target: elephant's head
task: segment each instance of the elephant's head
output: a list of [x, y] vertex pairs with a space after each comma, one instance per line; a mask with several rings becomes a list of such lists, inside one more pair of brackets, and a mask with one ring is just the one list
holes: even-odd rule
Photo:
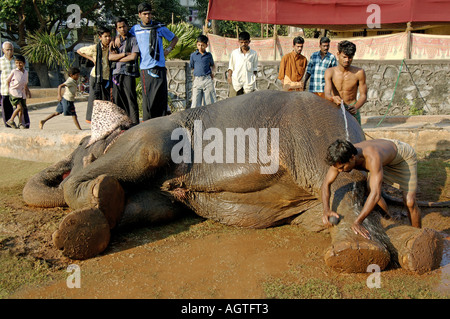
[[133, 124], [123, 109], [110, 102], [96, 100], [94, 103], [91, 125], [91, 135], [83, 138], [76, 149], [64, 159], [43, 170], [35, 175], [28, 181], [23, 190], [23, 198], [27, 205], [39, 207], [51, 207], [66, 206], [63, 194], [62, 185], [72, 174], [78, 172], [104, 154], [108, 149], [124, 131], [133, 126]]

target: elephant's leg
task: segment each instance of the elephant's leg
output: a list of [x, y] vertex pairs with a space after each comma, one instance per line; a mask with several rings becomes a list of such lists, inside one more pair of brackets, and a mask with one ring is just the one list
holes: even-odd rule
[[332, 243], [325, 255], [325, 263], [337, 271], [348, 272], [366, 272], [369, 265], [374, 264], [378, 265], [382, 271], [390, 262], [390, 251], [387, 249], [389, 240], [376, 214], [372, 213], [364, 220], [363, 224], [369, 231], [371, 236], [370, 240], [366, 239], [359, 234], [355, 234], [351, 227], [354, 221], [358, 215], [364, 202], [364, 194], [365, 180], [355, 183], [351, 182], [347, 184], [341, 182], [339, 188], [335, 190], [332, 208], [341, 216], [339, 224], [331, 228]]
[[[155, 173], [160, 166], [160, 153], [144, 144], [140, 144], [133, 150], [127, 149], [127, 143], [123, 144], [116, 142], [107, 153], [93, 162], [80, 172], [71, 176], [64, 185], [64, 197], [69, 207], [76, 210], [73, 214], [72, 223], [61, 223], [59, 231], [59, 243], [72, 247], [74, 238], [70, 235], [77, 233], [77, 229], [88, 234], [81, 240], [87, 241], [85, 246], [76, 244], [76, 256], [83, 256], [87, 258], [101, 252], [109, 243], [109, 233], [105, 234], [103, 227], [98, 227], [97, 219], [106, 220], [110, 229], [114, 228], [118, 223], [124, 212], [125, 204], [125, 193], [121, 185], [128, 185], [136, 182], [140, 177]], [[84, 214], [85, 209], [93, 209], [90, 214]], [[71, 253], [73, 249], [67, 249], [63, 250]], [[88, 225], [92, 218], [92, 227]], [[89, 226], [89, 232], [85, 229]], [[94, 216], [96, 214], [101, 216]]]
[[140, 225], [138, 226], [153, 224], [168, 222], [175, 219], [188, 210], [188, 208], [177, 202], [167, 194], [163, 194], [159, 189], [154, 188], [133, 191], [128, 195], [123, 216], [118, 226], [123, 227], [133, 226]]
[[110, 238], [110, 227], [107, 220], [99, 209], [95, 208], [89, 208], [75, 211], [66, 216], [61, 223], [58, 230], [53, 233], [52, 237], [54, 245], [58, 248], [62, 250], [64, 255], [73, 259], [85, 259], [93, 257], [102, 252], [108, 245]]
[[312, 232], [320, 232], [327, 229], [325, 225], [324, 225], [322, 221], [323, 207], [320, 201], [317, 205], [308, 209], [297, 216], [289, 223], [291, 224], [300, 226], [306, 230]]
[[[100, 253], [107, 247], [110, 240], [110, 230], [116, 226], [121, 217], [124, 210], [125, 196], [124, 192], [118, 181], [113, 177], [105, 175], [101, 175], [95, 179], [79, 184], [77, 191], [81, 200], [68, 202], [70, 207], [77, 209], [64, 218], [60, 225], [58, 230], [53, 234], [53, 241], [56, 247], [62, 250], [64, 255], [73, 259], [85, 259], [90, 258]], [[71, 178], [64, 186], [65, 195], [68, 190], [70, 191], [74, 184]]]
[[433, 270], [439, 267], [442, 258], [443, 246], [443, 239], [441, 235], [434, 230], [426, 228], [421, 229], [405, 225], [394, 224], [393, 222], [387, 221], [385, 223], [390, 225], [386, 227], [386, 232], [390, 239], [392, 244], [396, 250], [394, 258], [400, 265], [404, 269], [420, 274]]
[[100, 210], [108, 221], [110, 228], [115, 228], [123, 213], [125, 204], [125, 194], [123, 189], [117, 179], [111, 176], [103, 174], [94, 179], [77, 184], [79, 180], [78, 178], [71, 178], [64, 186], [64, 195], [69, 207], [73, 209], [96, 208]]

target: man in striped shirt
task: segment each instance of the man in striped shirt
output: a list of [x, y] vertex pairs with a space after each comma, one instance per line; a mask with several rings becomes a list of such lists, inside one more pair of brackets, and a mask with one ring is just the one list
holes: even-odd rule
[[337, 66], [337, 62], [336, 58], [333, 54], [329, 53], [330, 41], [329, 37], [322, 37], [320, 40], [320, 51], [315, 52], [312, 54], [309, 62], [307, 68], [304, 81], [304, 91], [306, 88], [307, 82], [310, 78], [309, 91], [319, 96], [324, 97], [325, 77], [324, 79], [325, 70], [331, 67]]

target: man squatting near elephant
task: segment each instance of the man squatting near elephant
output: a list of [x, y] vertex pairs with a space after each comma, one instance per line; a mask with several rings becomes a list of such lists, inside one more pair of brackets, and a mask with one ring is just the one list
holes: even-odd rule
[[115, 26], [117, 34], [117, 38], [118, 44], [111, 42], [109, 57], [109, 61], [112, 61], [111, 67], [112, 71], [112, 78], [113, 86], [112, 90], [113, 100], [115, 104], [124, 109], [126, 113], [134, 124], [139, 124], [139, 109], [137, 100], [136, 85], [136, 77], [139, 77], [139, 72], [137, 62], [139, 54], [139, 49], [136, 38], [128, 32], [129, 28], [126, 18], [120, 17], [115, 20]]
[[329, 205], [330, 195], [330, 186], [341, 172], [349, 172], [354, 169], [368, 172], [368, 186], [369, 194], [363, 208], [352, 226], [354, 232], [370, 240], [369, 232], [362, 224], [363, 220], [369, 215], [377, 204], [390, 216], [388, 207], [381, 195], [382, 181], [392, 185], [398, 184], [403, 193], [403, 199], [408, 211], [408, 216], [412, 226], [421, 229], [421, 213], [416, 201], [417, 177], [417, 158], [414, 149], [409, 145], [398, 140], [379, 139], [364, 141], [353, 144], [349, 141], [338, 139], [328, 147], [326, 161], [330, 167], [321, 187], [321, 195], [323, 207], [323, 221], [326, 226], [331, 226], [329, 219], [332, 215], [339, 219], [339, 215], [331, 210]]
[[[109, 51], [109, 47], [111, 40], [111, 31], [107, 28], [103, 27], [99, 27], [98, 34], [100, 40], [98, 44], [83, 47], [77, 50], [78, 54], [94, 63], [94, 67], [91, 69], [89, 84], [91, 89], [89, 93], [88, 103], [86, 111], [86, 122], [90, 123], [91, 121], [93, 105], [94, 100], [103, 100], [110, 101], [111, 76], [109, 58], [108, 60]], [[101, 64], [96, 62], [101, 61]]]
[[[367, 91], [366, 78], [364, 70], [360, 68], [351, 65], [356, 49], [356, 44], [346, 40], [338, 43], [338, 52], [337, 56], [338, 62], [338, 66], [330, 68], [325, 71], [325, 86], [324, 91], [326, 99], [340, 106], [342, 104], [357, 120], [360, 125], [361, 123], [361, 118], [359, 110], [366, 101], [367, 99]], [[357, 99], [358, 88], [359, 90], [359, 98]]]
[[[165, 66], [165, 58], [175, 46], [178, 41], [178, 37], [162, 24], [152, 20], [151, 5], [148, 3], [141, 3], [138, 7], [138, 14], [141, 22], [131, 28], [130, 34], [136, 37], [141, 57], [140, 65], [143, 96], [143, 121], [165, 115], [168, 105], [167, 70]], [[168, 47], [164, 50], [162, 37], [166, 39], [170, 42]]]

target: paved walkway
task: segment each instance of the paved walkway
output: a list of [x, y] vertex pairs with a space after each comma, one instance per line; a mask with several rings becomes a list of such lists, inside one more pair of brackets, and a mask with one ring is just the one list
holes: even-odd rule
[[[73, 121], [72, 116], [65, 116], [61, 114], [58, 116], [51, 119], [45, 123], [43, 131], [53, 130], [54, 131], [78, 131]], [[34, 107], [30, 106], [29, 110], [30, 122], [30, 130], [39, 130], [39, 121], [44, 119], [48, 116], [56, 111], [56, 105], [45, 107]], [[85, 120], [87, 104], [87, 101], [75, 101], [75, 106], [79, 123], [82, 130], [90, 130], [90, 125]]]

